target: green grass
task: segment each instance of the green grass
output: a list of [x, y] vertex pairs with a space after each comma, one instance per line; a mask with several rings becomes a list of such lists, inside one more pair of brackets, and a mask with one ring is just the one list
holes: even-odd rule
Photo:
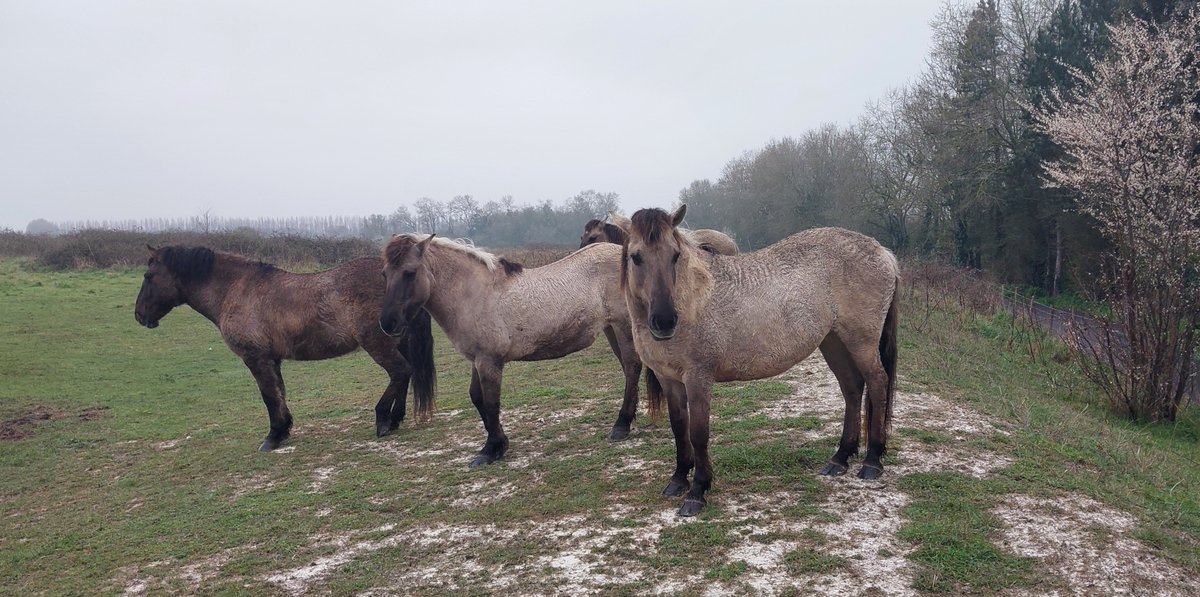
[[[994, 525], [986, 519], [970, 521], [955, 532], [944, 528], [964, 522], [953, 514], [962, 496], [976, 501], [977, 510], [992, 506], [1006, 491], [1049, 495], [1076, 491], [1137, 517], [1141, 526], [1136, 534], [1158, 552], [1192, 572], [1200, 572], [1200, 408], [1193, 407], [1172, 425], [1139, 425], [1113, 415], [1063, 347], [1043, 333], [1023, 325], [1002, 313], [992, 317], [956, 310], [924, 308], [917, 293], [908, 293], [910, 314], [900, 346], [904, 370], [911, 381], [1014, 424], [1015, 434], [1006, 440], [1016, 461], [991, 482], [954, 480], [955, 490], [922, 492], [923, 501], [909, 507], [910, 517], [917, 508], [928, 512], [928, 522], [914, 521], [903, 532], [917, 544], [928, 568], [920, 583], [923, 590], [956, 592], [965, 588], [992, 589], [1003, 579], [990, 574], [971, 579], [979, 560], [995, 557], [979, 552], [974, 560], [959, 560], [962, 553], [955, 547], [938, 546], [938, 541], [968, 541], [981, 548], [983, 537], [968, 535], [969, 527], [991, 529]], [[999, 576], [1015, 564], [1002, 557], [986, 567]], [[1012, 569], [1018, 578], [1028, 578], [1021, 565]], [[905, 479], [911, 491], [923, 477]], [[936, 442], [941, 438], [925, 435], [915, 439]]]
[[[461, 545], [450, 556], [479, 568], [445, 569], [459, 592], [487, 593], [489, 579], [504, 569], [545, 561], [588, 537], [555, 538], [522, 531], [573, 516], [607, 530], [635, 532], [645, 520], [678, 504], [657, 495], [674, 467], [669, 425], [640, 420], [629, 443], [613, 445], [604, 440], [619, 405], [621, 375], [605, 343], [558, 361], [509, 364], [504, 375], [503, 419], [512, 444], [506, 460], [483, 471], [466, 471], [466, 464], [484, 440], [478, 418], [467, 399], [468, 367], [438, 331], [439, 415], [429, 424], [404, 423], [394, 437], [373, 438], [373, 408], [387, 377], [364, 355], [283, 366], [296, 426], [290, 453], [261, 454], [254, 451], [268, 427], [253, 378], [223, 344], [213, 325], [182, 307], [151, 331], [136, 325], [132, 313], [140, 271], [29, 272], [11, 260], [0, 263], [0, 418], [5, 423], [38, 412], [48, 416], [13, 427], [25, 437], [0, 442], [0, 593], [61, 595], [120, 592], [133, 578], [150, 578], [152, 592], [254, 594], [281, 590], [264, 576], [301, 567], [338, 550], [331, 537], [350, 537], [350, 544], [405, 537], [399, 545], [365, 551], [331, 569], [315, 591], [345, 594], [380, 586], [438, 556], [443, 547], [407, 540], [428, 529], [491, 526], [514, 534]], [[911, 496], [902, 535], [911, 545], [920, 590], [948, 593], [1059, 586], [995, 545], [997, 524], [986, 511], [1012, 492], [1049, 496], [1076, 491], [1136, 516], [1136, 536], [1190, 572], [1200, 574], [1200, 472], [1195, 408], [1174, 426], [1138, 426], [1109, 416], [1072, 365], [1055, 360], [1052, 349], [1035, 353], [1009, 322], [913, 305], [901, 319], [901, 389], [920, 389], [969, 404], [1006, 422], [1012, 436], [982, 441], [1015, 461], [986, 481], [949, 473], [910, 475], [893, 486]], [[727, 557], [738, 541], [795, 541], [784, 562], [792, 575], [837, 573], [851, 563], [826, 552], [821, 534], [776, 532], [748, 535], [751, 522], [732, 518], [726, 505], [754, 495], [786, 495], [780, 517], [799, 526], [837, 520], [819, 507], [833, 490], [814, 473], [835, 449], [838, 430], [811, 416], [772, 420], [756, 413], [792, 388], [770, 381], [719, 386], [713, 428], [716, 483], [700, 520], [662, 529], [653, 546], [617, 540], [598, 549], [606, 559], [645, 566], [644, 586], [688, 576], [739, 588], [753, 568]], [[896, 421], [898, 442], [945, 445], [953, 438]], [[542, 590], [546, 576], [531, 569], [512, 589]], [[471, 501], [471, 489], [504, 492], [501, 499]], [[446, 585], [397, 587], [414, 593], [443, 594]], [[614, 466], [630, 458], [647, 462], [648, 472]], [[315, 470], [335, 469], [317, 490]], [[196, 565], [196, 584], [179, 574]], [[795, 437], [822, 428], [816, 441]], [[614, 503], [626, 508], [624, 515], [607, 512]]]

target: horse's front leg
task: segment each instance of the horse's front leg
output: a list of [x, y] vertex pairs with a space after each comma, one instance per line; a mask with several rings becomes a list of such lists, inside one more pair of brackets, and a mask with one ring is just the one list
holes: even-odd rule
[[260, 447], [260, 451], [270, 451], [279, 447], [289, 436], [293, 421], [285, 400], [285, 389], [279, 360], [255, 355], [248, 355], [243, 357], [244, 362], [256, 380], [263, 400], [268, 412], [270, 423], [270, 431]]
[[619, 441], [624, 439], [628, 436], [635, 418], [639, 399], [638, 392], [639, 379], [642, 369], [642, 364], [635, 350], [631, 334], [627, 332], [623, 333], [617, 331], [611, 326], [606, 326], [603, 331], [614, 353], [617, 357], [622, 367], [625, 378], [624, 392], [622, 405], [609, 436], [609, 441]]
[[376, 431], [379, 438], [396, 431], [406, 415], [406, 409], [408, 389], [411, 376], [411, 368], [405, 363], [397, 362], [391, 364], [387, 369], [389, 376], [389, 384], [375, 407], [376, 419]]
[[470, 463], [469, 468], [478, 468], [503, 458], [508, 446], [508, 441], [499, 419], [500, 405], [500, 394], [503, 364], [484, 359], [476, 359], [472, 372], [470, 392], [472, 402], [478, 410], [488, 437], [478, 456]]
[[676, 497], [683, 494], [689, 487], [688, 475], [693, 467], [693, 454], [688, 432], [689, 413], [686, 393], [684, 384], [660, 377], [663, 391], [667, 399], [668, 407], [668, 413], [675, 441], [676, 451], [676, 468], [668, 484], [662, 491], [664, 497]]
[[708, 451], [710, 409], [712, 380], [694, 374], [686, 383], [686, 400], [688, 411], [688, 431], [694, 462], [695, 471], [690, 488], [678, 512], [679, 516], [693, 516], [699, 513], [706, 503], [705, 494], [711, 487], [712, 479], [712, 466]]

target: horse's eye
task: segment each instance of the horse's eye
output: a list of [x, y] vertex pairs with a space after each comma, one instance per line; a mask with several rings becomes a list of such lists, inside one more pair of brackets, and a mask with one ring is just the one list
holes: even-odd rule
[[674, 255], [672, 261], [673, 263], [677, 263], [679, 259], [681, 254], [677, 251]]
[[630, 259], [635, 266], [640, 266], [642, 263], [642, 258], [640, 253], [635, 253], [630, 255]]

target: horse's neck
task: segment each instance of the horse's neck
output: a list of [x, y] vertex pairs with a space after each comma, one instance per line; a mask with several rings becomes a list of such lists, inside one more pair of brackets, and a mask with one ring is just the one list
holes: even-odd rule
[[702, 313], [708, 308], [714, 290], [714, 274], [712, 269], [721, 265], [713, 263], [713, 258], [701, 249], [694, 249], [689, 256], [687, 265], [679, 279], [685, 289], [684, 300], [684, 317], [692, 321], [697, 321]]
[[184, 287], [184, 301], [197, 312], [218, 325], [220, 316], [223, 311], [227, 297], [236, 283], [251, 273], [258, 265], [224, 255], [217, 254], [214, 258], [212, 273], [205, 280], [187, 283]]
[[455, 334], [461, 330], [471, 328], [476, 316], [484, 310], [491, 299], [492, 272], [475, 258], [452, 249], [440, 248], [435, 246], [430, 247], [425, 256], [426, 265], [434, 279], [426, 308], [429, 313], [448, 334]]

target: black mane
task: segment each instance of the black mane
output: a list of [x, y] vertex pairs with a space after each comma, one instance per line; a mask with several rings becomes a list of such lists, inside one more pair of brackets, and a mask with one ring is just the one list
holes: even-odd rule
[[205, 247], [168, 246], [162, 249], [160, 257], [165, 267], [175, 276], [184, 282], [195, 282], [207, 280], [212, 272], [214, 261], [214, 253], [212, 249]]

